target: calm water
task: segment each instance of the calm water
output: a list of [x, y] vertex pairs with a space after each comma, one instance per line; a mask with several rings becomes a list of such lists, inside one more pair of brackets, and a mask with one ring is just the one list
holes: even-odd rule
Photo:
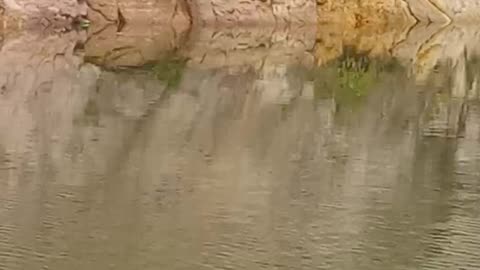
[[[414, 61], [398, 47], [399, 55], [375, 56], [345, 46], [335, 58], [320, 64], [311, 45], [296, 46], [275, 43], [217, 51], [214, 44], [189, 48], [140, 67], [98, 65], [100, 59], [84, 56], [74, 38], [68, 35], [37, 38], [26, 36], [4, 44], [0, 56], [0, 270], [65, 269], [94, 270], [167, 269], [204, 270], [211, 269], [350, 269], [355, 270], [394, 269], [480, 269], [480, 112], [479, 87], [480, 64], [473, 49], [464, 44], [439, 47], [435, 44], [419, 49], [438, 53], [425, 59], [423, 52], [416, 52]], [[455, 31], [429, 39], [454, 39]]]

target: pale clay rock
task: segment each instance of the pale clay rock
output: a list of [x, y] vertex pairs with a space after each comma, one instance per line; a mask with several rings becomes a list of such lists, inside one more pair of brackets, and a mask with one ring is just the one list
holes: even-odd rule
[[378, 22], [405, 20], [448, 23], [452, 21], [473, 21], [478, 19], [480, 12], [480, 0], [367, 0], [363, 1], [349, 0], [252, 0], [245, 1], [235, 0], [121, 0], [114, 1], [108, 0], [89, 0], [87, 5], [87, 1], [81, 0], [2, 0], [6, 10], [21, 14], [26, 17], [40, 18], [61, 16], [72, 18], [89, 15], [95, 23], [118, 23], [124, 20], [128, 22], [148, 24], [157, 23], [167, 23], [183, 29], [188, 28], [191, 22], [204, 25], [233, 24], [237, 25], [268, 24], [314, 24], [318, 21], [343, 21], [354, 24], [361, 24], [369, 21]]
[[69, 0], [7, 0], [3, 0], [4, 4], [7, 10], [13, 10], [22, 13], [26, 16], [37, 16], [37, 14], [48, 13], [59, 14], [72, 17], [85, 16], [87, 13], [87, 5], [85, 1]]

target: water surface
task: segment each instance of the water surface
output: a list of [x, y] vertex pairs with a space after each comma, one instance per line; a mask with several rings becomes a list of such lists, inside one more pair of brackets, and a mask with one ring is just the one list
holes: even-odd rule
[[231, 50], [211, 42], [206, 45], [200, 42], [139, 66], [107, 65], [98, 58], [84, 58], [75, 36], [40, 37], [32, 50], [32, 36], [21, 37], [3, 46], [0, 61], [0, 119], [0, 269], [99, 269], [286, 269], [480, 269], [480, 110], [478, 76], [480, 68], [474, 45], [468, 39], [449, 44], [441, 41], [458, 35], [458, 28], [434, 36], [412, 53], [414, 41], [407, 40], [398, 45], [391, 55], [377, 55], [348, 46], [338, 47], [339, 55], [327, 61], [319, 61], [318, 45], [272, 38], [245, 45], [245, 34], [216, 36], [235, 41]]

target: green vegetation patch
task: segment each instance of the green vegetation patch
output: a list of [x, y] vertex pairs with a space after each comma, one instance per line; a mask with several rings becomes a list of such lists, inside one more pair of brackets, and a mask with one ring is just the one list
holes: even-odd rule
[[142, 69], [150, 71], [157, 79], [163, 82], [167, 85], [167, 89], [177, 89], [183, 77], [183, 75], [186, 65], [188, 59], [176, 56], [168, 56], [160, 60], [144, 65]]
[[343, 56], [327, 65], [314, 70], [310, 77], [314, 82], [315, 100], [319, 99], [334, 98], [337, 105], [341, 107], [352, 109], [363, 103], [364, 100], [380, 81], [389, 74], [393, 74], [403, 67], [394, 59], [369, 59], [365, 53], [357, 53], [346, 47]]

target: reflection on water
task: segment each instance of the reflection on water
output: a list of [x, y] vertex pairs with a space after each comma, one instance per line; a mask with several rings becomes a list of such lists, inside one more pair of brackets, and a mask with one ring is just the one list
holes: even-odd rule
[[[86, 40], [73, 34], [46, 37], [24, 35], [4, 44], [0, 56], [0, 156], [0, 269], [395, 269], [480, 269], [480, 227], [480, 104], [478, 98], [478, 55], [476, 51], [476, 34], [453, 28], [432, 35], [427, 42], [406, 39], [396, 44], [390, 55], [372, 56], [371, 52], [347, 46], [334, 50], [340, 54], [325, 63], [312, 54], [318, 47], [307, 40], [291, 38], [295, 31], [285, 35], [237, 30], [232, 34], [201, 32], [175, 56], [136, 68], [104, 68], [83, 62], [78, 43]], [[258, 36], [255, 44], [248, 43], [248, 33]], [[459, 36], [456, 43], [444, 42]]]

